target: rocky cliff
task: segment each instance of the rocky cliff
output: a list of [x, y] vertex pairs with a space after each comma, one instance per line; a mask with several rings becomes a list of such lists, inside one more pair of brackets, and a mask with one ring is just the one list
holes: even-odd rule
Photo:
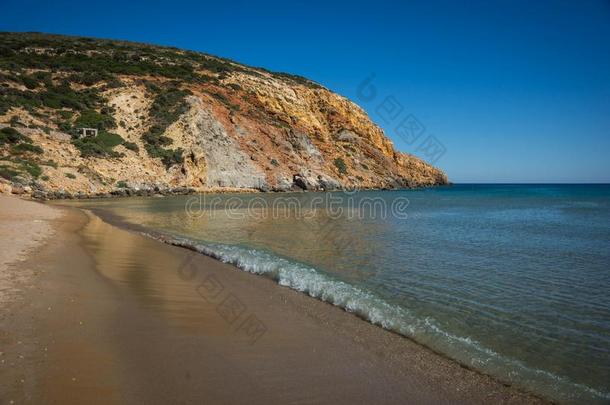
[[[447, 184], [447, 178], [443, 172], [413, 156], [396, 151], [392, 143], [356, 104], [316, 83], [302, 77], [250, 67], [210, 55], [170, 48], [125, 42], [29, 33], [0, 33], [0, 177], [4, 179], [1, 187], [41, 195], [58, 192], [85, 195], [142, 190], [157, 191], [187, 189], [329, 190], [343, 188], [393, 188]], [[97, 135], [81, 136], [79, 128], [97, 128]]]

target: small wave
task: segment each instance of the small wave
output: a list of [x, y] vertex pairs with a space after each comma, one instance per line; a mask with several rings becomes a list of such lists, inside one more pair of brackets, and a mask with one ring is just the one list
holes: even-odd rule
[[334, 278], [307, 265], [286, 259], [264, 251], [232, 245], [195, 241], [182, 237], [162, 235], [142, 232], [145, 235], [169, 244], [189, 249], [233, 265], [244, 271], [271, 278], [279, 284], [341, 308], [373, 324], [402, 335], [440, 352], [464, 364], [507, 381], [558, 400], [568, 402], [583, 400], [591, 400], [603, 402], [610, 400], [610, 393], [597, 390], [546, 371], [529, 367], [519, 360], [505, 357], [470, 337], [458, 336], [446, 331], [431, 317], [418, 318], [406, 308], [392, 304], [371, 292]]

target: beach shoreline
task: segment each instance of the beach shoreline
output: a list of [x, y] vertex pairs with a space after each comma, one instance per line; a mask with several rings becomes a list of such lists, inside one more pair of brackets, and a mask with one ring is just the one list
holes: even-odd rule
[[[5, 271], [16, 272], [31, 268], [35, 275], [25, 282], [21, 296], [5, 306], [1, 321], [4, 363], [0, 377], [4, 401], [105, 402], [159, 403], [164, 402], [301, 402], [378, 403], [433, 402], [478, 403], [489, 402], [518, 403], [542, 403], [546, 401], [464, 367], [408, 339], [368, 323], [343, 310], [211, 258], [128, 231], [78, 209], [31, 203], [62, 213], [47, 220], [55, 234], [39, 241], [22, 262], [8, 264]], [[244, 333], [242, 318], [260, 321], [258, 334]], [[220, 305], [233, 298], [232, 310], [223, 310]], [[20, 210], [25, 201], [10, 199]], [[239, 320], [231, 316], [240, 311]]]

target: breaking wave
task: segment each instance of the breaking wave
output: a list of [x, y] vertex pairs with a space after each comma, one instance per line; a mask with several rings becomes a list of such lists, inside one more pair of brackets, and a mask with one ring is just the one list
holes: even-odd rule
[[610, 401], [610, 393], [597, 390], [544, 370], [529, 367], [519, 360], [506, 357], [483, 345], [479, 342], [466, 336], [457, 336], [443, 329], [436, 320], [430, 317], [418, 317], [407, 308], [391, 303], [372, 292], [337, 279], [313, 267], [281, 257], [265, 251], [234, 245], [204, 242], [173, 236], [162, 235], [144, 234], [172, 245], [188, 249], [233, 265], [244, 271], [273, 279], [279, 284], [341, 308], [373, 324], [411, 339], [474, 369], [549, 397], [564, 402], [590, 401], [592, 397], [602, 403]]

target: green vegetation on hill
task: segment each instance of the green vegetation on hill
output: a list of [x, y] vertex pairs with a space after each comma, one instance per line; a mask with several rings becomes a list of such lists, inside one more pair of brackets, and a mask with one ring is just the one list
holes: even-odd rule
[[99, 130], [104, 130], [116, 128], [116, 123], [109, 108], [103, 108], [101, 113], [97, 111], [92, 109], [86, 110], [81, 112], [78, 117], [74, 123], [74, 127], [79, 128], [96, 128]]
[[57, 85], [51, 85], [38, 92], [28, 90], [22, 91], [14, 88], [6, 87], [0, 88], [0, 114], [4, 114], [12, 107], [21, 107], [31, 112], [38, 108], [45, 107], [58, 110], [65, 108], [69, 108], [78, 111], [89, 109], [99, 104], [101, 100], [97, 90], [91, 89], [87, 89], [80, 91], [76, 91], [71, 88], [67, 82]]
[[36, 145], [34, 145], [30, 143], [19, 143], [21, 144], [13, 145], [11, 148], [11, 153], [18, 155], [19, 155], [30, 152], [30, 153], [41, 154], [43, 153], [43, 149], [40, 147]]
[[1, 129], [0, 130], [0, 146], [6, 144], [17, 144], [20, 142], [26, 142], [31, 143], [32, 141], [28, 136], [23, 135], [15, 129], [10, 127], [6, 127]]
[[77, 138], [72, 140], [72, 144], [78, 148], [82, 157], [122, 157], [121, 153], [114, 151], [114, 147], [123, 144], [125, 141], [120, 135], [103, 131], [99, 131], [97, 136], [93, 137]]
[[81, 73], [86, 73], [85, 80], [91, 84], [104, 80], [108, 80], [116, 74], [137, 75], [154, 75], [191, 81], [195, 81], [197, 77], [193, 70], [193, 66], [186, 61], [179, 63], [175, 60], [169, 63], [168, 59], [177, 59], [171, 53], [165, 52], [159, 53], [151, 46], [123, 43], [111, 41], [51, 35], [1, 33], [0, 37], [2, 44], [0, 55], [4, 56], [0, 62], [0, 69], [12, 70], [35, 69]]
[[210, 78], [196, 71], [204, 70], [221, 75], [232, 72], [242, 72], [253, 75], [259, 75], [263, 72], [313, 88], [320, 87], [317, 83], [303, 77], [281, 72], [273, 72], [266, 69], [249, 67], [227, 59], [197, 52], [131, 42], [34, 33], [0, 33], [0, 70], [10, 70], [35, 69], [57, 71], [70, 71], [76, 73], [85, 73], [82, 84], [89, 84], [110, 79], [112, 75], [120, 74], [141, 76], [145, 75], [158, 76], [191, 82], [206, 81]]
[[27, 174], [34, 178], [38, 178], [42, 174], [42, 170], [38, 164], [31, 160], [19, 157], [4, 157], [0, 159], [0, 177], [13, 181], [20, 177], [22, 177]]
[[347, 167], [344, 160], [341, 158], [336, 158], [334, 161], [334, 163], [338, 170], [340, 174], [347, 174]]
[[0, 157], [0, 172], [0, 176], [10, 180], [14, 179], [18, 176], [22, 176], [26, 173], [35, 178], [39, 177], [42, 171], [39, 165], [30, 158], [44, 152], [42, 148], [32, 144], [32, 140], [27, 136], [22, 134], [14, 128], [9, 127], [5, 127], [0, 130], [0, 147], [10, 145], [10, 152], [12, 156], [4, 156]]
[[156, 94], [155, 99], [151, 106], [150, 113], [153, 124], [148, 132], [143, 135], [142, 139], [150, 156], [161, 158], [164, 164], [168, 167], [177, 163], [182, 163], [183, 159], [183, 153], [182, 149], [171, 149], [166, 147], [172, 144], [172, 140], [163, 135], [167, 128], [188, 110], [188, 104], [185, 98], [192, 93], [187, 90], [182, 90], [176, 87], [170, 87], [162, 89], [156, 86], [148, 86], [148, 90]]
[[9, 180], [13, 180], [28, 174], [34, 178], [38, 178], [42, 174], [42, 170], [39, 165], [35, 162], [36, 156], [41, 154], [45, 151], [41, 147], [32, 144], [32, 139], [11, 127], [5, 127], [0, 130], [0, 147], [9, 145], [10, 156], [0, 156], [0, 176]]
[[32, 144], [32, 139], [27, 136], [22, 134], [14, 128], [10, 127], [6, 127], [1, 129], [0, 130], [0, 146], [7, 144], [11, 145], [10, 149], [11, 153], [17, 155], [21, 155], [27, 153], [42, 154], [44, 150], [40, 147]]

